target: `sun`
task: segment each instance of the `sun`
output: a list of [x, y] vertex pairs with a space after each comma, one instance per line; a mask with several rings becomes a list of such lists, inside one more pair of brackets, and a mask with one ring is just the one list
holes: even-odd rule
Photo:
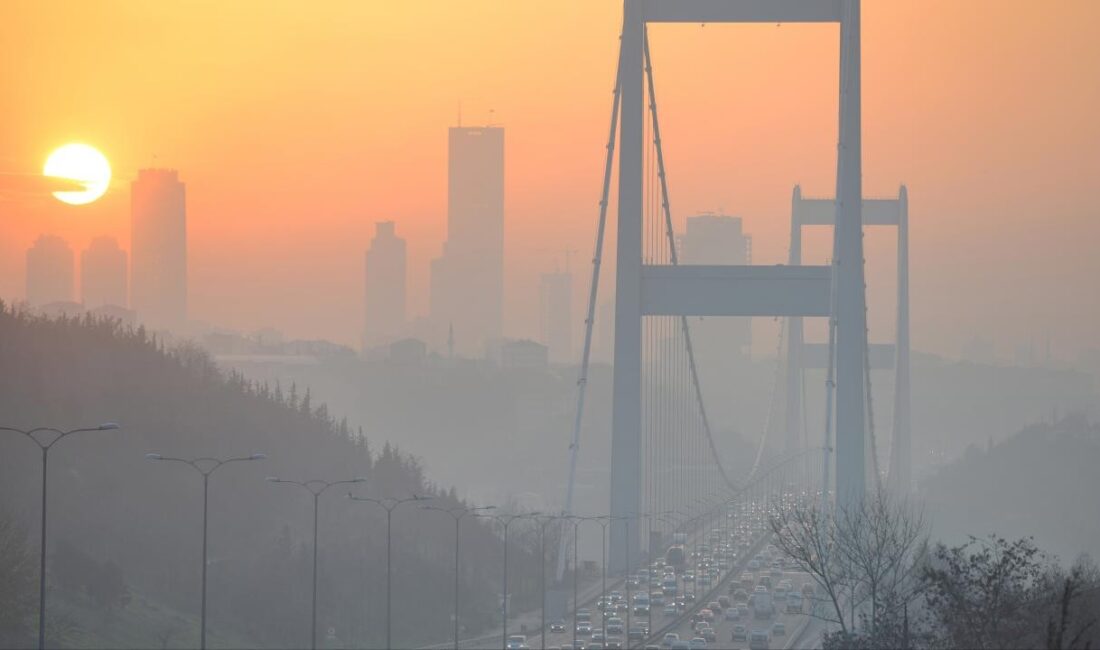
[[107, 158], [94, 147], [79, 143], [71, 143], [60, 147], [51, 153], [45, 163], [43, 170], [44, 176], [66, 179], [82, 183], [86, 188], [82, 191], [57, 191], [52, 194], [62, 202], [74, 205], [91, 203], [103, 195], [107, 191], [111, 176], [111, 169]]

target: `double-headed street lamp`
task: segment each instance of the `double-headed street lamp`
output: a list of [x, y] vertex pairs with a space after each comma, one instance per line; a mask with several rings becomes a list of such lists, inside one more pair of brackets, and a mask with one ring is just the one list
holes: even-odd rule
[[454, 610], [453, 614], [454, 636], [454, 649], [458, 650], [459, 646], [459, 578], [460, 574], [459, 553], [459, 526], [461, 521], [465, 516], [488, 510], [494, 510], [496, 506], [489, 506], [476, 507], [461, 507], [445, 508], [433, 506], [422, 506], [423, 509], [440, 511], [451, 515], [454, 520], [455, 526], [454, 586]]
[[266, 454], [256, 453], [249, 456], [221, 459], [210, 457], [195, 458], [191, 459], [165, 456], [154, 453], [149, 453], [145, 456], [148, 460], [175, 462], [185, 464], [201, 474], [203, 478], [203, 528], [201, 590], [200, 645], [200, 650], [205, 650], [206, 646], [207, 562], [208, 532], [208, 496], [209, 478], [212, 473], [221, 467], [230, 463], [261, 460], [266, 458]]
[[317, 569], [318, 547], [318, 505], [320, 495], [333, 486], [339, 485], [366, 482], [365, 478], [358, 477], [353, 479], [336, 481], [326, 481], [317, 479], [304, 481], [291, 480], [270, 476], [266, 480], [273, 483], [284, 483], [299, 486], [309, 491], [313, 497], [313, 550], [312, 583], [311, 643], [311, 649], [316, 650], [317, 602]]
[[545, 533], [546, 527], [549, 523], [560, 520], [561, 517], [557, 515], [541, 515], [534, 517], [539, 524], [540, 564], [540, 580], [541, 602], [540, 608], [541, 616], [541, 647], [546, 649], [546, 634], [547, 630], [546, 617], [546, 569], [545, 546]]
[[504, 548], [503, 559], [502, 616], [502, 649], [507, 650], [507, 625], [508, 583], [507, 579], [508, 573], [508, 528], [515, 520], [536, 517], [543, 513], [537, 512], [503, 515], [476, 515], [479, 517], [492, 519], [500, 523], [503, 529], [503, 544]]
[[372, 503], [381, 507], [386, 511], [386, 563], [387, 567], [386, 590], [386, 648], [393, 648], [392, 639], [392, 601], [391, 597], [392, 591], [392, 556], [391, 552], [392, 544], [392, 514], [395, 509], [406, 503], [429, 500], [433, 497], [414, 495], [403, 499], [385, 498], [381, 499], [369, 497], [357, 497], [349, 492], [347, 496], [351, 501]]
[[[10, 427], [0, 427], [0, 430], [18, 433], [23, 435], [39, 446], [42, 452], [41, 522], [40, 551], [39, 612], [39, 623], [38, 646], [39, 650], [43, 650], [45, 646], [46, 596], [46, 580], [47, 512], [47, 478], [48, 452], [59, 440], [79, 432], [113, 430], [120, 428], [117, 423], [110, 422], [94, 427], [87, 427], [65, 430], [47, 427], [40, 427], [26, 430]], [[40, 433], [48, 433], [55, 435], [49, 442], [44, 442], [36, 436]]]

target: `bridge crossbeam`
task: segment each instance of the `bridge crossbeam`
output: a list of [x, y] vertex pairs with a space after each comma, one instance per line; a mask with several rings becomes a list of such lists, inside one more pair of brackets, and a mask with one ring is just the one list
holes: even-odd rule
[[824, 317], [829, 316], [831, 267], [823, 266], [653, 265], [642, 265], [640, 309], [643, 316], [710, 316], [714, 317], [791, 316], [809, 316]]

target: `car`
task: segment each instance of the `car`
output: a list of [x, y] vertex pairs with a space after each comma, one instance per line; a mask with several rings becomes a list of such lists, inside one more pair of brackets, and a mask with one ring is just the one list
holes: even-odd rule
[[671, 648], [673, 644], [679, 642], [680, 639], [678, 634], [673, 632], [669, 632], [664, 635], [661, 646], [665, 648]]
[[730, 621], [740, 621], [740, 612], [739, 608], [735, 607], [729, 607], [724, 612], [724, 616], [725, 620]]
[[724, 609], [730, 607], [731, 603], [731, 599], [727, 595], [719, 596], [718, 601], [720, 607]]
[[706, 648], [707, 644], [706, 640], [702, 637], [695, 637], [690, 640], [689, 645], [690, 650], [701, 650]]
[[754, 630], [749, 637], [749, 646], [750, 650], [769, 650], [770, 644], [769, 646], [770, 639], [767, 632], [759, 630]]
[[744, 603], [748, 601], [748, 593], [745, 589], [739, 588], [734, 591], [733, 596], [733, 601], [739, 603]]
[[603, 632], [599, 630], [593, 630], [590, 641], [597, 642], [602, 643], [606, 640]]
[[708, 626], [699, 631], [702, 637], [709, 642], [713, 642], [716, 641], [717, 636], [714, 628]]
[[721, 614], [722, 610], [721, 604], [717, 601], [709, 601], [706, 607], [716, 614]]
[[674, 616], [678, 615], [679, 611], [678, 607], [674, 603], [670, 603], [664, 607], [664, 616]]
[[564, 620], [559, 620], [549, 623], [549, 631], [553, 633], [560, 633], [565, 631], [565, 624]]
[[[756, 586], [758, 587], [762, 586], [768, 589], [772, 589], [773, 583], [772, 576], [768, 575], [764, 575], [759, 578], [759, 584]], [[756, 590], [759, 591], [759, 589]]]
[[640, 617], [648, 617], [650, 609], [648, 605], [640, 604], [636, 604], [633, 611], [634, 615]]
[[686, 602], [693, 602], [697, 599], [695, 594], [692, 590], [691, 592], [685, 592], [683, 595], [683, 600]]
[[579, 608], [576, 612], [576, 620], [580, 621], [591, 622], [591, 611], [586, 608]]
[[576, 634], [586, 636], [592, 634], [592, 627], [590, 623], [585, 621], [577, 622], [576, 629]]
[[748, 637], [748, 633], [746, 627], [743, 625], [735, 625], [732, 630], [731, 641], [746, 641]]
[[784, 623], [780, 622], [776, 622], [772, 627], [772, 636], [786, 636], [786, 631]]
[[624, 631], [623, 619], [616, 617], [611, 617], [606, 622], [605, 628], [609, 637], [612, 635], [621, 635]]
[[715, 617], [714, 612], [708, 608], [704, 608], [700, 611], [701, 619], [704, 621], [713, 621]]
[[508, 635], [505, 646], [507, 650], [526, 650], [530, 647], [527, 644], [527, 639], [525, 635], [519, 634], [521, 635]]
[[621, 639], [614, 637], [609, 637], [604, 644], [604, 648], [607, 650], [622, 650], [623, 646]]
[[648, 629], [643, 625], [634, 625], [629, 629], [627, 636], [628, 640], [644, 640], [648, 635]]
[[604, 644], [595, 642], [590, 642], [586, 645], [581, 645], [579, 646], [585, 650], [604, 650]]

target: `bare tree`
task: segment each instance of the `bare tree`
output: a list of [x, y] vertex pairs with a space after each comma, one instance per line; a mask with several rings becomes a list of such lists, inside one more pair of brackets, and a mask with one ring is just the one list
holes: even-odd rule
[[843, 596], [849, 589], [851, 576], [837, 549], [836, 527], [832, 519], [811, 503], [805, 502], [781, 511], [770, 518], [770, 527], [774, 535], [774, 543], [802, 571], [810, 575], [817, 584], [818, 590], [828, 602], [832, 612], [826, 613], [820, 611], [815, 602], [811, 612], [813, 616], [840, 625], [842, 632], [847, 633], [851, 622], [844, 614]]
[[814, 616], [840, 625], [840, 638], [853, 639], [858, 622], [865, 629], [862, 634], [870, 644], [907, 644], [907, 606], [920, 591], [920, 567], [925, 557], [928, 544], [927, 528], [922, 512], [907, 502], [895, 500], [884, 491], [879, 491], [853, 507], [839, 510], [832, 516], [810, 501], [797, 505], [771, 518], [771, 526], [776, 545], [818, 584], [831, 610], [827, 615], [815, 610]]
[[[869, 612], [861, 608], [867, 636], [879, 643], [904, 643], [908, 625], [903, 625], [908, 606], [921, 590], [921, 567], [928, 554], [928, 529], [922, 511], [905, 500], [896, 499], [884, 490], [878, 490], [856, 506], [838, 511], [836, 518], [836, 548], [852, 582], [852, 605], [869, 607]], [[898, 632], [902, 638], [892, 638]]]

